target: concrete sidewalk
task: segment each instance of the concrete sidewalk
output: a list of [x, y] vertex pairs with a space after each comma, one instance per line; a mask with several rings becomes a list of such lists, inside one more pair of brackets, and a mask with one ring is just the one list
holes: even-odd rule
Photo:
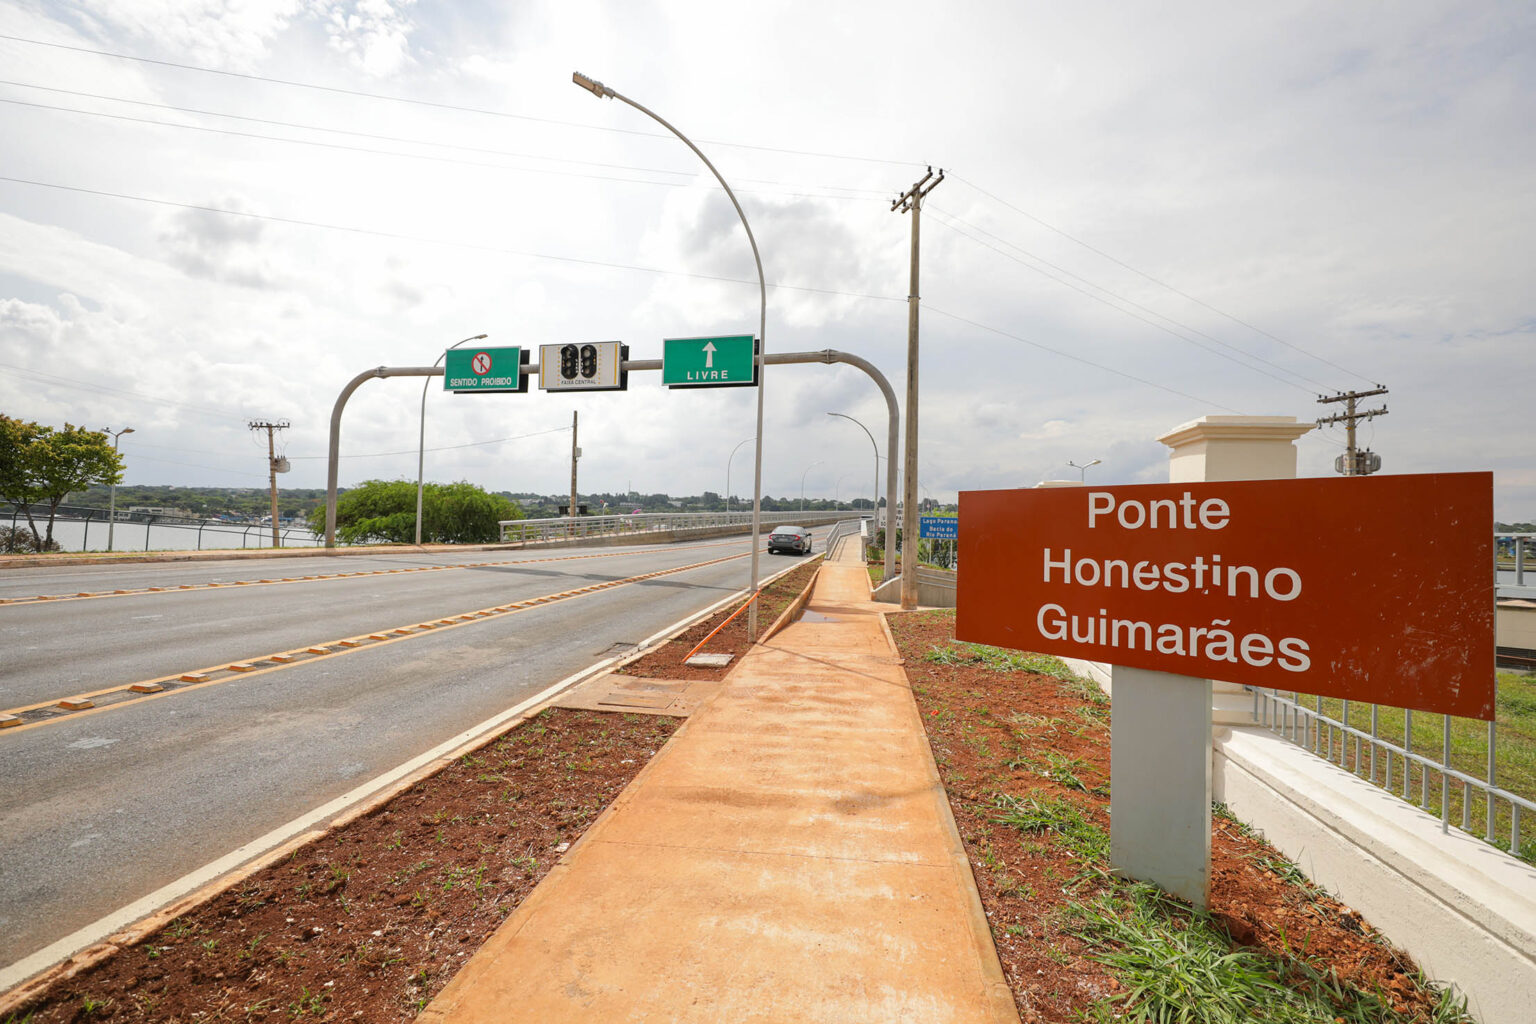
[[423, 1013], [419, 1022], [732, 1022], [759, 1020], [810, 1022], [1010, 1022], [1018, 1020], [904, 673], [884, 631], [857, 544], [844, 544], [848, 557], [823, 566], [805, 617], [744, 657], [714, 698], [687, 723]]

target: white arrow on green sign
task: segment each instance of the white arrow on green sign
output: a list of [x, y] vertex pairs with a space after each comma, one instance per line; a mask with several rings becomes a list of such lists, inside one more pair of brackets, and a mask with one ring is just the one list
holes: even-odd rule
[[663, 365], [663, 384], [668, 387], [717, 387], [752, 386], [757, 383], [756, 366], [757, 343], [751, 335], [664, 340]]
[[460, 393], [483, 392], [526, 392], [527, 385], [523, 370], [525, 360], [523, 350], [519, 347], [449, 349], [445, 354], [444, 390]]

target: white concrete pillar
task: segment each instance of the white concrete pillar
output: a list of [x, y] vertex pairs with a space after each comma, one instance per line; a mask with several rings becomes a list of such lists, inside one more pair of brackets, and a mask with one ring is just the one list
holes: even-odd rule
[[[1314, 428], [1313, 423], [1299, 423], [1294, 416], [1245, 416], [1213, 415], [1184, 423], [1156, 439], [1170, 448], [1169, 481], [1175, 483], [1267, 479], [1295, 479], [1297, 462], [1296, 439]], [[1221, 726], [1254, 724], [1252, 696], [1238, 684], [1212, 680], [1212, 721]]]
[[1130, 878], [1151, 882], [1200, 909], [1208, 907], [1210, 887], [1212, 722], [1206, 711], [1212, 700], [1211, 680], [1114, 665], [1111, 723], [1111, 863], [1116, 872]]

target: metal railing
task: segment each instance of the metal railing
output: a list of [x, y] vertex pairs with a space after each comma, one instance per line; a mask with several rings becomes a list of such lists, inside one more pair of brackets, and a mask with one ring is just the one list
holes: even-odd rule
[[1415, 751], [1413, 743], [1413, 710], [1402, 709], [1404, 742], [1398, 744], [1380, 736], [1380, 705], [1369, 705], [1369, 732], [1349, 724], [1351, 701], [1341, 701], [1340, 719], [1323, 712], [1323, 697], [1315, 697], [1315, 707], [1304, 706], [1301, 694], [1249, 687], [1254, 696], [1254, 716], [1260, 725], [1427, 811], [1433, 812], [1432, 789], [1439, 790], [1439, 814], [1443, 833], [1453, 825], [1453, 804], [1460, 803], [1458, 829], [1473, 836], [1474, 802], [1483, 804], [1483, 840], [1498, 846], [1500, 809], [1508, 810], [1509, 853], [1522, 857], [1522, 815], [1536, 815], [1536, 803], [1496, 785], [1497, 724], [1488, 721], [1486, 780], [1451, 766], [1452, 716], [1444, 715], [1441, 751]]
[[835, 551], [835, 547], [838, 541], [845, 537], [857, 537], [860, 544], [864, 543], [862, 535], [862, 520], [855, 514], [854, 518], [844, 518], [833, 524], [822, 544], [822, 549], [830, 559]]
[[[211, 547], [234, 547], [233, 539], [239, 537], [239, 548], [270, 546], [272, 528], [270, 523], [243, 523], [120, 510], [109, 524], [109, 510], [89, 507], [60, 506], [54, 521], [54, 539], [64, 551], [90, 551], [93, 526], [99, 543], [98, 550], [105, 550], [111, 524], [114, 550], [203, 550], [205, 538]], [[317, 546], [322, 539], [305, 525], [279, 525], [280, 535], [284, 547]], [[11, 503], [10, 528], [27, 530], [26, 506]], [[32, 506], [32, 518], [38, 521], [39, 531], [46, 532], [42, 522], [49, 516], [46, 506]], [[142, 547], [138, 531], [143, 526]], [[230, 539], [226, 545], [219, 542], [224, 538]]]
[[[690, 530], [729, 528], [750, 532], [752, 521], [751, 511], [668, 513], [638, 513], [630, 515], [576, 516], [503, 521], [499, 523], [501, 542], [508, 543], [561, 540], [634, 534], [639, 535]], [[850, 512], [846, 511], [762, 512], [760, 518], [764, 525], [821, 525], [849, 517]]]

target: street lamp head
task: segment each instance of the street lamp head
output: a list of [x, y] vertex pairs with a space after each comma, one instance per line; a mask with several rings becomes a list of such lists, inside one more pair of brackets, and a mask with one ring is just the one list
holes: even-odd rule
[[610, 98], [614, 95], [614, 91], [599, 82], [584, 75], [579, 72], [573, 72], [573, 82], [583, 88], [591, 92], [599, 98]]

